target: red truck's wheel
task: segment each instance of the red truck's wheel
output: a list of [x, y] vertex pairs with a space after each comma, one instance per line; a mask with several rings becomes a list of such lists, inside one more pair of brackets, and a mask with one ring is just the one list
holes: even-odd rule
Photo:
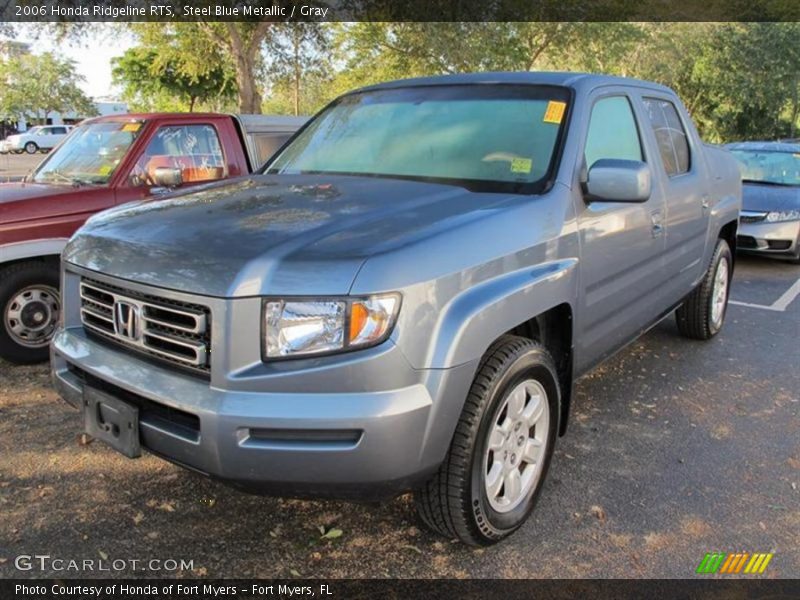
[[50, 264], [38, 261], [17, 264], [7, 267], [0, 272], [0, 307], [2, 314], [0, 321], [0, 357], [18, 364], [27, 364], [48, 360], [49, 344], [58, 321], [60, 310], [59, 281], [57, 269]]

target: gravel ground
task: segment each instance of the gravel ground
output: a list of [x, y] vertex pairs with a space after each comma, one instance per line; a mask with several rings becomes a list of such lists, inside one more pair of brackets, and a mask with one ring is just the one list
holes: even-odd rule
[[[409, 495], [376, 507], [248, 496], [148, 455], [132, 462], [99, 443], [79, 444], [80, 417], [51, 390], [46, 366], [16, 367], [0, 361], [0, 577], [88, 574], [45, 571], [18, 572], [12, 564], [18, 554], [43, 554], [66, 559], [192, 559], [194, 568], [174, 573], [180, 577], [643, 577], [691, 577], [706, 552], [775, 552], [765, 577], [800, 578], [800, 345], [800, 298], [782, 312], [732, 305], [724, 331], [709, 344], [681, 339], [671, 318], [578, 382], [575, 410], [567, 436], [559, 440], [550, 474], [535, 514], [517, 534], [496, 548], [474, 550], [434, 536], [419, 525]], [[800, 266], [747, 258], [740, 260], [732, 295], [736, 301], [770, 305], [800, 277]], [[125, 570], [119, 575], [157, 576], [165, 573]]]

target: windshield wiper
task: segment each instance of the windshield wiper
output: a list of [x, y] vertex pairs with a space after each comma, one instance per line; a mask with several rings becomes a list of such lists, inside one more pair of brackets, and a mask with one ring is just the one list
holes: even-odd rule
[[781, 186], [796, 186], [800, 184], [796, 184], [766, 180], [742, 179], [742, 183], [752, 183], [764, 185]]
[[69, 183], [74, 186], [79, 187], [85, 185], [92, 185], [92, 182], [80, 178], [67, 175], [56, 170], [53, 170], [42, 173], [42, 177], [54, 176], [65, 182]]

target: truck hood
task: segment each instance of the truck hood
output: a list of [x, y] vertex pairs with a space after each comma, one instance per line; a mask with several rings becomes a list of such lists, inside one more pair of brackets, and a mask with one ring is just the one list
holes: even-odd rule
[[73, 238], [62, 255], [68, 262], [116, 277], [167, 288], [218, 297], [236, 297], [260, 295], [284, 295], [347, 294], [361, 266], [368, 257], [408, 245], [487, 214], [488, 210], [508, 199], [507, 195], [475, 193], [453, 186], [382, 178], [314, 175], [257, 175], [203, 187], [198, 191], [164, 199], [125, 205], [93, 217]]
[[756, 184], [754, 183], [743, 183], [743, 210], [758, 211], [764, 212], [795, 209], [800, 209], [800, 187]]

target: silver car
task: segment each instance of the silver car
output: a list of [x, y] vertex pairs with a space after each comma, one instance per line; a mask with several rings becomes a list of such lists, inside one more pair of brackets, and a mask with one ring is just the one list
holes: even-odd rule
[[738, 249], [745, 252], [787, 259], [800, 263], [800, 143], [774, 142], [744, 142], [727, 145], [728, 150], [740, 161], [743, 181], [743, 207], [738, 235]]
[[84, 430], [131, 458], [145, 450], [250, 491], [293, 496], [377, 499], [414, 489], [421, 517], [432, 529], [471, 544], [489, 545], [511, 534], [525, 522], [541, 492], [557, 436], [566, 432], [574, 380], [673, 312], [685, 337], [707, 341], [720, 331], [725, 317], [741, 199], [737, 162], [726, 151], [704, 145], [676, 93], [655, 83], [603, 76], [557, 73], [489, 73], [398, 81], [354, 91], [334, 101], [295, 135], [259, 173], [162, 199], [124, 206], [91, 218], [63, 252], [63, 322], [52, 343], [54, 382], [63, 399], [79, 409]]

